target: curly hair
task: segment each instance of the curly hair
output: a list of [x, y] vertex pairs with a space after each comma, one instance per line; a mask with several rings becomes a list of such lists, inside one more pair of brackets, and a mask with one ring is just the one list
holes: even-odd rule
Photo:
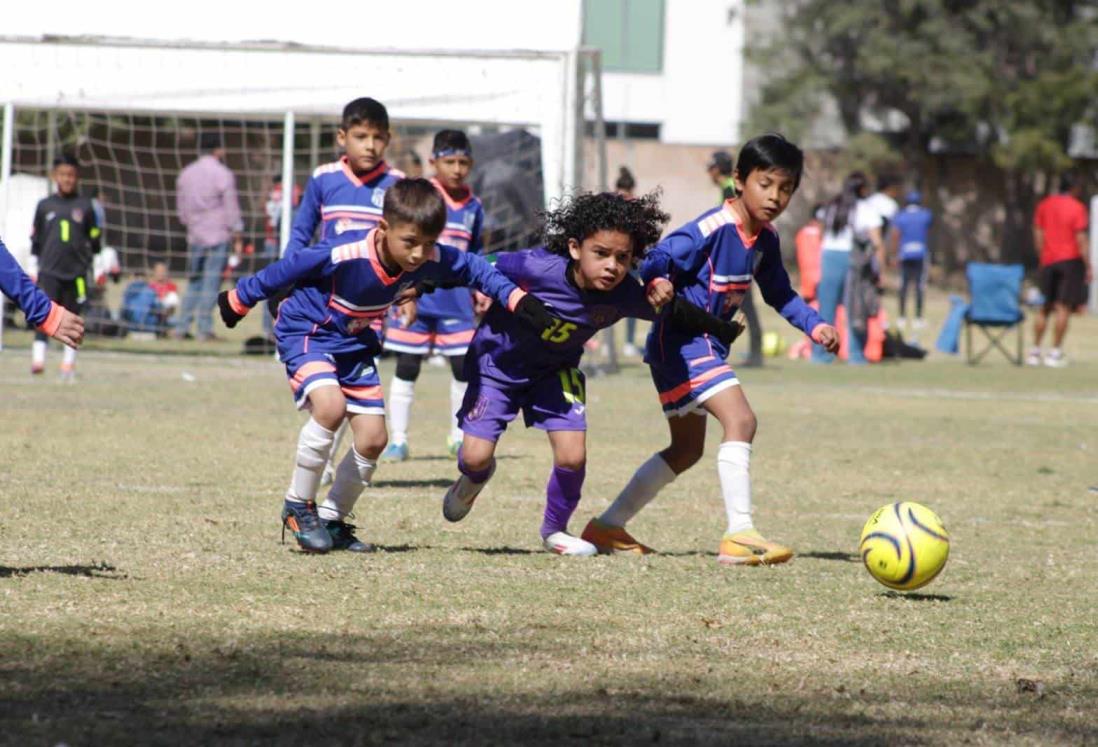
[[643, 258], [647, 248], [658, 241], [670, 216], [661, 210], [659, 205], [660, 191], [656, 190], [641, 197], [630, 199], [614, 193], [578, 193], [554, 209], [542, 213], [544, 224], [543, 231], [546, 248], [553, 253], [569, 257], [568, 240], [573, 239], [580, 243], [601, 230], [619, 231], [628, 235], [632, 242], [634, 261]]

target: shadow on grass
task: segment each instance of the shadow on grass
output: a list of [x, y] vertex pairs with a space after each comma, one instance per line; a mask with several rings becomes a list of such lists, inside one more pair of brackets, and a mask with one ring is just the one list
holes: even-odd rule
[[857, 554], [853, 553], [830, 551], [808, 551], [810, 552], [797, 553], [796, 557], [810, 559], [814, 559], [849, 562], [860, 562], [860, 558]]
[[502, 555], [528, 555], [541, 554], [545, 552], [544, 550], [534, 550], [523, 548], [517, 548], [506, 546], [500, 546], [498, 547], [465, 547], [461, 548], [462, 551], [482, 554], [491, 556]]
[[373, 481], [371, 483], [371, 488], [447, 488], [454, 483], [454, 479], [438, 478], [431, 479], [416, 479], [400, 480], [402, 479]]
[[933, 594], [914, 592], [887, 591], [879, 593], [878, 596], [894, 599], [914, 602], [925, 601], [938, 601], [945, 602], [952, 601], [954, 597], [946, 595]]
[[0, 578], [19, 577], [28, 575], [32, 573], [57, 573], [65, 575], [120, 580], [128, 578], [126, 574], [120, 571], [114, 566], [104, 562], [99, 562], [86, 565], [36, 566], [14, 567], [0, 566]]
[[[7, 744], [369, 744], [391, 742], [422, 744], [525, 743], [537, 741], [598, 743], [859, 745], [941, 743], [960, 737], [966, 728], [909, 714], [882, 715], [889, 703], [904, 696], [924, 711], [940, 698], [931, 687], [836, 697], [835, 691], [714, 693], [704, 674], [668, 673], [648, 678], [552, 677], [561, 650], [554, 642], [530, 638], [528, 629], [505, 627], [486, 632], [481, 626], [455, 623], [406, 626], [385, 630], [320, 636], [282, 632], [244, 638], [176, 635], [142, 642], [80, 638], [56, 641], [15, 633], [0, 633], [0, 650], [16, 652], [0, 665], [0, 724]], [[1011, 694], [1009, 703], [994, 703], [975, 688], [952, 699], [956, 705], [984, 710], [993, 724], [995, 715], [1027, 703], [1027, 720], [1002, 724], [1013, 737], [1025, 731], [1044, 741], [1075, 741], [1090, 730], [1086, 719], [1064, 723], [1052, 699], [1034, 700]], [[516, 687], [511, 668], [534, 666], [544, 660], [547, 673]]]
[[[456, 471], [457, 462], [455, 457], [449, 455], [437, 454], [426, 454], [428, 455], [413, 456], [406, 460], [410, 462], [429, 461], [444, 461], [453, 463]], [[497, 455], [494, 456], [496, 461], [507, 460], [516, 460], [524, 458], [520, 455]]]

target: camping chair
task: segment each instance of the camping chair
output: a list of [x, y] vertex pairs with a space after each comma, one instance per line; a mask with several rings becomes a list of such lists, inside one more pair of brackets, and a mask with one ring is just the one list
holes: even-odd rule
[[[966, 354], [968, 364], [973, 365], [979, 362], [993, 347], [998, 349], [1005, 357], [1016, 365], [1022, 365], [1023, 356], [1022, 322], [1024, 318], [1020, 305], [1020, 298], [1024, 269], [1021, 264], [1003, 265], [980, 263], [968, 263], [966, 271], [970, 295], [970, 306], [965, 314]], [[974, 350], [972, 337], [972, 327], [980, 328], [989, 343], [979, 352]], [[1003, 339], [1013, 327], [1017, 327], [1017, 345], [1016, 354], [1012, 354], [1003, 343]]]

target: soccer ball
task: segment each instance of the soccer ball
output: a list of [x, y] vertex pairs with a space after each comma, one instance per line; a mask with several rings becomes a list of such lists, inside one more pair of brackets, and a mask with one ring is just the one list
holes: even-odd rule
[[937, 514], [925, 506], [914, 502], [906, 501], [883, 506], [873, 513], [863, 527], [860, 540], [860, 552], [864, 565], [872, 576], [885, 586], [899, 590], [913, 590], [925, 586], [939, 574], [948, 559], [950, 542], [948, 533]]

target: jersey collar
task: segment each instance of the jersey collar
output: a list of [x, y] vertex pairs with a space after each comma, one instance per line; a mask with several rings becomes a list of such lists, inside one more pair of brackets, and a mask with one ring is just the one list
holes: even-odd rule
[[471, 188], [467, 186], [467, 193], [465, 198], [461, 200], [455, 200], [436, 177], [432, 177], [430, 180], [442, 197], [450, 209], [455, 210], [461, 209], [465, 206], [472, 200], [474, 196]]
[[365, 174], [360, 179], [353, 171], [349, 165], [348, 158], [344, 155], [340, 159], [343, 172], [348, 179], [355, 187], [360, 187], [389, 171], [389, 165], [383, 160], [373, 169]]

